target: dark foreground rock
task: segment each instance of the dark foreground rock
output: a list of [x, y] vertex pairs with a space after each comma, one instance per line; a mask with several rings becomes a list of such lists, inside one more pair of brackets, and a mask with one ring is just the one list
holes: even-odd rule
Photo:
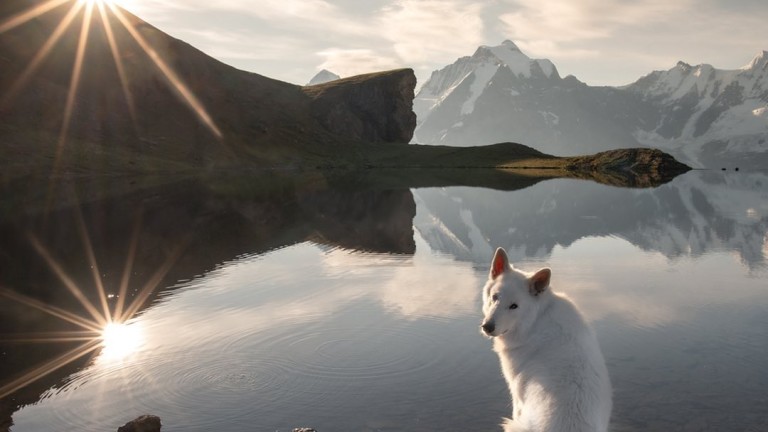
[[118, 428], [116, 432], [160, 432], [161, 428], [161, 421], [159, 417], [152, 415], [142, 415]]

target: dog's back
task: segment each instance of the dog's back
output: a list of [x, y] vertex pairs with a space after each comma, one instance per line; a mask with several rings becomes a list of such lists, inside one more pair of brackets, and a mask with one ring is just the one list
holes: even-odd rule
[[[603, 357], [594, 334], [573, 304], [567, 299], [551, 292], [549, 303], [538, 320], [535, 333], [524, 346], [507, 345], [503, 336], [495, 340], [494, 347], [500, 357], [504, 375], [507, 380], [513, 400], [514, 420], [504, 428], [508, 431], [557, 431], [588, 432], [606, 431], [612, 406], [610, 381]], [[520, 427], [510, 426], [519, 423]]]
[[[574, 304], [568, 299], [548, 289], [550, 272], [547, 268], [543, 277], [537, 273], [530, 277], [510, 267], [509, 271], [518, 274], [508, 274], [505, 281], [494, 281], [493, 272], [484, 293], [486, 318], [483, 327], [484, 332], [494, 338], [494, 349], [499, 355], [503, 374], [509, 386], [513, 404], [513, 419], [505, 423], [505, 431], [567, 432], [591, 432], [606, 431], [612, 406], [610, 380], [604, 360], [594, 333]], [[522, 281], [529, 281], [526, 292], [520, 293]], [[500, 258], [493, 258], [506, 262], [506, 254]], [[488, 332], [489, 322], [493, 323], [492, 331]], [[499, 304], [493, 307], [494, 300]]]

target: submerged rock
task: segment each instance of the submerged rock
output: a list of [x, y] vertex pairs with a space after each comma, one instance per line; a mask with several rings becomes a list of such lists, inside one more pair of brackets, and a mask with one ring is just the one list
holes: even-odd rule
[[142, 415], [118, 428], [117, 432], [160, 432], [161, 428], [161, 421], [158, 416], [150, 415]]

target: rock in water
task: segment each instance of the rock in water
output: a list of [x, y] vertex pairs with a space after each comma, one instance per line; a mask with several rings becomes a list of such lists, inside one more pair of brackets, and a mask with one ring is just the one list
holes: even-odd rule
[[161, 428], [161, 421], [158, 416], [150, 415], [142, 415], [118, 428], [117, 432], [160, 432]]

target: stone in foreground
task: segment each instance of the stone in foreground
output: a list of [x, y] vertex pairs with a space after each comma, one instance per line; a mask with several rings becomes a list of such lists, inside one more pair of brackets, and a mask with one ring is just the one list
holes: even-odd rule
[[142, 415], [118, 428], [117, 432], [160, 432], [161, 428], [161, 421], [158, 416], [150, 415]]

